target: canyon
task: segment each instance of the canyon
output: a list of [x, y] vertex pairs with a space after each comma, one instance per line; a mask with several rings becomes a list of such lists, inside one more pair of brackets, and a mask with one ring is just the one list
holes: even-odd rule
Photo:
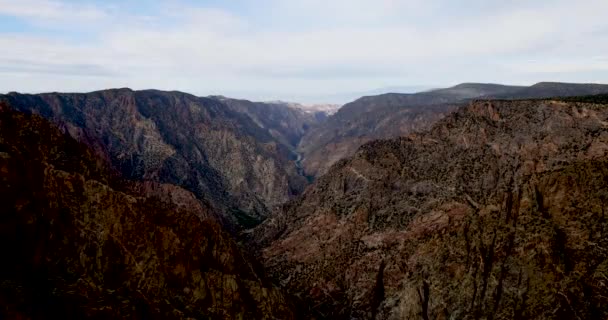
[[608, 89], [607, 85], [559, 83], [543, 82], [528, 87], [475, 83], [464, 83], [448, 88], [438, 89], [411, 94], [389, 93], [372, 96], [363, 97], [345, 105], [333, 116], [313, 130], [306, 133], [297, 148], [303, 156], [303, 166], [307, 175], [314, 176], [322, 176], [336, 161], [353, 155], [362, 144], [372, 140], [392, 138], [427, 129], [446, 115], [474, 99], [522, 99], [560, 97], [590, 95], [605, 93]]
[[295, 103], [247, 101], [220, 96], [199, 97], [175, 91], [112, 89], [86, 93], [0, 94], [0, 178], [1, 204], [0, 235], [8, 263], [1, 268], [0, 315], [10, 318], [83, 318], [338, 319], [606, 319], [608, 254], [606, 208], [608, 201], [608, 85], [541, 83], [527, 87], [469, 83], [412, 94], [389, 93], [361, 98], [341, 107], [319, 106], [309, 109]]
[[307, 306], [312, 306], [311, 317], [338, 319], [490, 318], [505, 319], [538, 318], [562, 318], [603, 319], [606, 315], [604, 295], [608, 290], [602, 278], [605, 273], [606, 196], [607, 192], [608, 109], [603, 105], [555, 100], [524, 100], [520, 101], [480, 101], [472, 103], [439, 121], [429, 131], [389, 140], [374, 141], [363, 145], [352, 158], [337, 163], [298, 199], [286, 205], [282, 213], [271, 218], [256, 230], [262, 259], [268, 269], [291, 294], [305, 297]]
[[318, 121], [315, 116], [298, 109], [269, 104], [255, 104], [245, 101], [198, 97], [180, 92], [165, 92], [153, 90], [135, 91], [128, 89], [114, 89], [82, 94], [51, 93], [36, 95], [9, 94], [0, 98], [7, 101], [16, 110], [38, 114], [66, 128], [72, 137], [90, 145], [128, 179], [141, 179], [173, 184], [191, 191], [200, 199], [216, 207], [226, 227], [235, 230], [252, 227], [267, 217], [273, 206], [283, 203], [301, 192], [307, 183], [305, 178], [297, 173], [293, 150], [301, 135]]
[[0, 103], [0, 205], [2, 209], [0, 224], [0, 242], [4, 262], [0, 268], [0, 316], [11, 319], [76, 319], [89, 318], [98, 319], [117, 318], [292, 319], [296, 316], [280, 290], [263, 276], [241, 251], [230, 235], [219, 224], [212, 208], [198, 200], [192, 193], [174, 185], [151, 182], [136, 182], [124, 180], [90, 149], [39, 116], [20, 113]]

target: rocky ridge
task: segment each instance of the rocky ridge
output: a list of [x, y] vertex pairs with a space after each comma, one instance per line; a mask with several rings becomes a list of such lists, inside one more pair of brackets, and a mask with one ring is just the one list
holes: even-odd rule
[[[166, 92], [153, 90], [135, 91], [128, 89], [115, 89], [81, 94], [52, 93], [35, 95], [12, 93], [0, 97], [18, 110], [38, 114], [66, 128], [72, 136], [90, 145], [109, 160], [125, 177], [132, 179], [142, 179], [177, 185], [192, 191], [198, 198], [208, 201], [222, 213], [227, 227], [238, 229], [254, 226], [266, 217], [271, 208], [286, 201], [302, 191], [307, 182], [298, 172], [292, 152], [287, 145], [276, 139], [266, 127], [260, 127], [249, 114], [235, 111], [215, 99], [201, 98], [178, 92]], [[292, 139], [288, 131], [282, 131], [286, 139]]]
[[599, 97], [591, 99], [507, 101], [476, 101], [442, 119], [427, 132], [390, 140], [368, 142], [351, 159], [339, 161], [299, 198], [285, 206], [283, 211], [256, 229], [253, 237], [263, 251], [261, 255], [268, 270], [288, 292], [307, 300], [311, 317], [339, 319], [529, 319], [604, 319], [608, 314], [607, 305], [608, 221], [606, 216], [608, 197], [608, 100]]
[[0, 318], [37, 319], [125, 318], [138, 319], [293, 319], [292, 308], [285, 298], [242, 253], [232, 238], [217, 221], [212, 209], [189, 192], [176, 186], [154, 182], [126, 182], [89, 148], [79, 143], [60, 130], [37, 115], [26, 115], [0, 103], [0, 243], [3, 259], [0, 271]]
[[221, 102], [234, 111], [248, 116], [261, 128], [265, 130], [278, 141], [291, 150], [294, 151], [303, 136], [312, 128], [320, 124], [329, 115], [324, 111], [311, 111], [304, 109], [302, 105], [291, 103], [278, 101], [274, 102], [253, 102], [246, 100], [233, 99], [225, 97], [215, 96], [214, 98]]
[[597, 84], [577, 84], [544, 82], [528, 87], [473, 83], [463, 83], [453, 87], [410, 94], [389, 93], [375, 96], [363, 97], [345, 105], [334, 115], [315, 129], [304, 136], [298, 148], [303, 157], [302, 163], [307, 175], [319, 177], [326, 172], [332, 164], [355, 153], [359, 146], [371, 140], [393, 138], [428, 129], [439, 120], [459, 107], [474, 99], [485, 98], [521, 99], [530, 98], [543, 98], [588, 95], [608, 93], [608, 86]]

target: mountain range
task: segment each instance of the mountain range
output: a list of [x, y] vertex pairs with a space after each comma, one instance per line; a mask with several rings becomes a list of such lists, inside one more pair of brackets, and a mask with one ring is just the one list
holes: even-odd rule
[[483, 101], [473, 102], [440, 120], [428, 131], [403, 137], [366, 143], [349, 159], [339, 161], [298, 199], [287, 204], [282, 212], [256, 229], [262, 258], [271, 274], [293, 295], [304, 297], [314, 316], [335, 319], [413, 319], [422, 314], [423, 319], [477, 318], [522, 319], [568, 318], [601, 319], [607, 315], [604, 295], [608, 289], [602, 278], [606, 273], [605, 236], [608, 226], [605, 215], [608, 191], [608, 108], [604, 105], [554, 100], [523, 100], [519, 101]]
[[295, 103], [247, 101], [220, 96], [199, 97], [175, 91], [112, 89], [86, 93], [0, 94], [0, 240], [6, 261], [0, 269], [0, 318], [45, 318], [358, 319], [601, 319], [608, 317], [608, 222], [608, 85], [541, 83], [529, 87], [467, 83], [413, 94], [393, 93], [362, 97], [333, 112], [333, 106], [313, 111]]
[[0, 316], [4, 319], [29, 319], [188, 318], [221, 319], [251, 318], [260, 319], [292, 319], [294, 315], [284, 296], [255, 267], [241, 251], [229, 233], [223, 230], [211, 208], [198, 200], [193, 194], [177, 186], [149, 181], [137, 182], [125, 180], [89, 147], [73, 139], [67, 132], [36, 115], [26, 115], [0, 103], [0, 206], [2, 210], [0, 222], [0, 244], [4, 262], [0, 267]]
[[292, 160], [296, 158], [292, 151], [302, 135], [319, 121], [317, 117], [300, 110], [279, 105], [217, 98], [202, 98], [179, 92], [135, 91], [128, 89], [115, 89], [82, 94], [53, 93], [34, 95], [12, 93], [0, 97], [18, 111], [38, 114], [62, 126], [75, 138], [90, 145], [128, 179], [144, 179], [181, 186], [192, 192], [200, 199], [208, 202], [217, 208], [225, 223], [235, 229], [253, 226], [265, 218], [273, 206], [283, 203], [302, 191], [306, 183]]
[[410, 94], [390, 93], [374, 96], [363, 97], [345, 105], [332, 117], [315, 129], [307, 133], [298, 147], [303, 159], [302, 164], [308, 176], [322, 176], [332, 164], [341, 159], [352, 155], [364, 143], [372, 140], [391, 138], [426, 129], [450, 112], [474, 99], [519, 99], [561, 97], [600, 94], [608, 91], [608, 85], [555, 83], [543, 82], [528, 87], [518, 86], [509, 86], [493, 84], [465, 83], [453, 87]]

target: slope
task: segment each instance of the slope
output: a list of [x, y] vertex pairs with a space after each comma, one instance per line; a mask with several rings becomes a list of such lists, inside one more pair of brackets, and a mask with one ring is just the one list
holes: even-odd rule
[[294, 107], [293, 104], [282, 102], [252, 102], [247, 100], [233, 99], [225, 97], [215, 96], [213, 98], [223, 103], [234, 111], [247, 115], [261, 128], [265, 130], [273, 137], [291, 150], [294, 150], [303, 136], [309, 129], [322, 123], [326, 116], [323, 112], [307, 112], [303, 109]]
[[390, 140], [366, 143], [351, 159], [340, 161], [299, 198], [285, 206], [283, 211], [257, 228], [253, 237], [262, 249], [265, 264], [277, 281], [292, 294], [307, 297], [312, 314], [320, 318], [345, 319], [450, 319], [603, 319], [607, 317], [608, 217], [608, 106], [581, 102], [589, 99], [572, 99], [568, 102], [553, 100], [507, 101], [482, 101], [474, 102], [441, 120], [428, 132]]
[[361, 98], [342, 107], [340, 111], [314, 130], [305, 135], [298, 149], [303, 155], [303, 165], [307, 175], [319, 176], [326, 172], [329, 167], [338, 160], [352, 155], [360, 145], [370, 140], [393, 138], [429, 128], [436, 122], [460, 106], [476, 98], [494, 98], [511, 99], [542, 98], [596, 94], [608, 92], [608, 85], [556, 83], [540, 83], [529, 87], [507, 86], [492, 84], [464, 83], [453, 87], [412, 94], [386, 94]]
[[3, 256], [0, 273], [0, 318], [37, 319], [127, 318], [136, 319], [172, 319], [195, 318], [219, 319], [254, 318], [258, 319], [294, 318], [291, 308], [281, 293], [269, 283], [241, 252], [230, 236], [218, 223], [212, 210], [187, 191], [175, 186], [152, 182], [138, 183], [125, 181], [108, 169], [104, 160], [97, 158], [95, 152], [74, 140], [38, 116], [16, 112], [0, 103], [0, 246]]
[[0, 97], [20, 111], [36, 113], [67, 128], [72, 136], [91, 145], [101, 154], [106, 154], [113, 166], [129, 179], [144, 179], [173, 184], [184, 187], [201, 199], [207, 200], [223, 214], [226, 226], [246, 229], [262, 221], [273, 206], [280, 204], [297, 194], [305, 187], [306, 180], [298, 174], [295, 164], [291, 160], [291, 152], [245, 114], [234, 111], [216, 100], [196, 97], [185, 93], [150, 90], [142, 91], [133, 91], [129, 89], [114, 89], [82, 94], [53, 93], [34, 95], [11, 93]]

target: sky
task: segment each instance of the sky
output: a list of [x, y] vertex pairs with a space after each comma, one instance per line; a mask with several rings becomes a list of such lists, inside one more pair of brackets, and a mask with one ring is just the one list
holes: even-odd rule
[[109, 88], [180, 90], [198, 95], [220, 95], [257, 100], [282, 100], [309, 103], [343, 103], [354, 97], [386, 88], [403, 91], [449, 86], [464, 82], [484, 82], [525, 85], [545, 81], [608, 83], [608, 0], [460, 0], [200, 0], [0, 0], [0, 92], [85, 92]]

